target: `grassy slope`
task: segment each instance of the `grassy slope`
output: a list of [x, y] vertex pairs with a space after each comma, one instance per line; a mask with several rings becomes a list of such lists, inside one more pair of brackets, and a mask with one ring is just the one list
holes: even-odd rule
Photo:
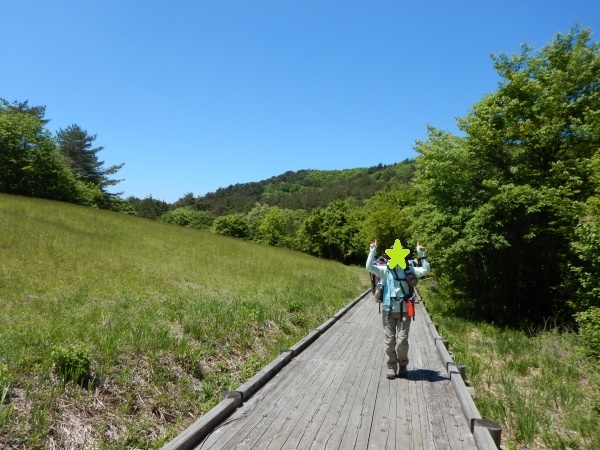
[[[291, 345], [366, 288], [369, 278], [361, 268], [350, 268], [296, 252], [245, 242], [208, 233], [108, 212], [61, 203], [0, 194], [0, 383], [10, 388], [4, 404], [0, 406], [0, 447], [18, 448], [57, 447], [116, 448], [161, 446], [215, 404], [219, 392], [235, 388], [278, 354], [279, 349]], [[90, 348], [94, 388], [86, 389], [69, 384], [62, 388], [53, 370], [50, 355], [53, 347], [82, 342]]]

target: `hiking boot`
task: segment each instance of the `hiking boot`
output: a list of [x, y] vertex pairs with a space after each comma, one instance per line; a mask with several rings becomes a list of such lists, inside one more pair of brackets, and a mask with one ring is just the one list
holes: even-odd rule
[[388, 368], [387, 371], [386, 378], [389, 379], [395, 379], [396, 377], [396, 373], [394, 369], [392, 368]]
[[400, 364], [399, 369], [398, 377], [403, 378], [405, 378], [407, 375], [407, 368], [405, 365], [401, 365]]

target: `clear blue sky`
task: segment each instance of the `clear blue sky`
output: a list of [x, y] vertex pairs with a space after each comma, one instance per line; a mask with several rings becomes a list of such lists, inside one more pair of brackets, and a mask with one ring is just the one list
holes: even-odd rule
[[1, 4], [0, 49], [0, 98], [29, 102], [30, 106], [45, 105], [51, 132], [75, 123], [97, 137], [95, 144], [105, 148], [98, 156], [107, 165], [126, 163], [117, 176], [126, 180], [111, 189], [141, 198], [149, 196], [172, 203], [190, 191], [198, 196], [232, 184], [261, 180], [289, 171], [305, 169], [344, 169], [394, 163], [415, 156], [414, 141], [425, 138], [427, 124], [457, 133], [455, 118], [463, 116], [487, 93], [497, 90], [498, 79], [491, 62], [490, 53], [518, 53], [523, 42], [541, 49], [557, 32], [566, 33], [575, 23], [592, 29], [594, 42], [600, 39], [600, 5], [597, 0], [414, 1], [294, 0], [162, 0], [54, 0], [5, 1]]

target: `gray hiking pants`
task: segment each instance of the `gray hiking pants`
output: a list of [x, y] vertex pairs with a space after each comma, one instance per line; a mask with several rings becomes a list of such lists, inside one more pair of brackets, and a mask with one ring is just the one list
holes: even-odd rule
[[390, 319], [387, 318], [387, 311], [382, 311], [381, 313], [384, 331], [384, 347], [387, 358], [387, 367], [396, 370], [396, 364], [403, 366], [408, 365], [408, 358], [409, 342], [408, 342], [410, 327], [412, 319], [406, 316], [400, 318], [400, 313], [393, 313]]

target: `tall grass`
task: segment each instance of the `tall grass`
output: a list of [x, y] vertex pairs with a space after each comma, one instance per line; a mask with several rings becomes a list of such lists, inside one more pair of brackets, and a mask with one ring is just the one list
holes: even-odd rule
[[498, 422], [503, 428], [502, 440], [508, 449], [600, 449], [600, 365], [597, 360], [586, 358], [576, 333], [549, 327], [541, 330], [516, 330], [457, 317], [456, 301], [436, 288], [434, 283], [426, 281], [420, 285], [420, 292], [439, 327], [439, 331], [449, 342], [455, 361], [465, 365], [467, 378], [475, 390], [474, 400], [483, 418]]
[[[0, 194], [0, 395], [0, 448], [157, 448], [170, 439], [214, 405], [221, 391], [234, 389], [277, 355], [279, 349], [288, 347], [369, 286], [364, 269], [351, 268], [288, 250], [264, 246], [199, 231], [110, 212], [42, 200]], [[62, 383], [51, 358], [53, 348], [74, 344], [90, 348], [91, 369], [85, 384]]]

